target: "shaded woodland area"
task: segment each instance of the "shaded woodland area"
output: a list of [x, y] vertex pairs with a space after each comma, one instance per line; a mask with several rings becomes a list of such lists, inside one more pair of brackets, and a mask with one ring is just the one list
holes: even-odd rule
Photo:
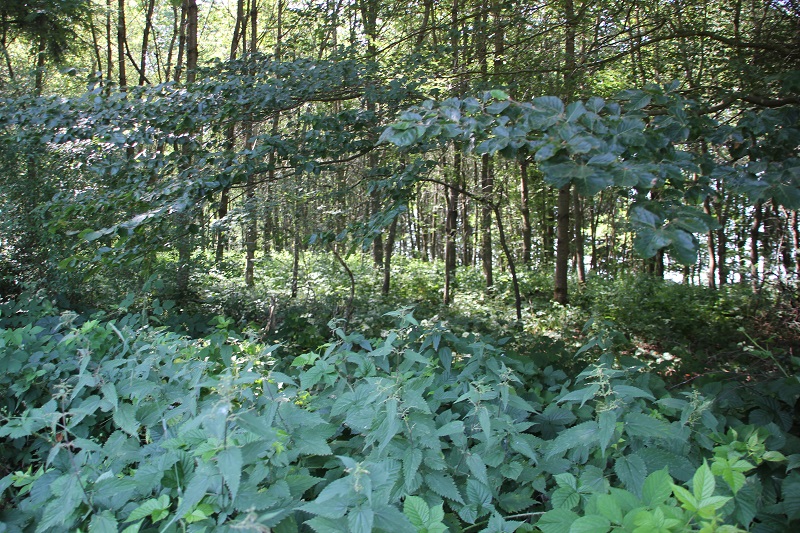
[[0, 9], [0, 385], [8, 391], [0, 404], [0, 531], [545, 531], [789, 531], [800, 520], [800, 445], [796, 413], [800, 378], [800, 3], [789, 1], [535, 1], [219, 0], [5, 0]]

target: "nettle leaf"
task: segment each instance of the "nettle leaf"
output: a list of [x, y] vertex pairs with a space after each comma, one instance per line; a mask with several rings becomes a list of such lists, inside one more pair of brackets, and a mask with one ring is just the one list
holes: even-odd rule
[[349, 511], [347, 515], [348, 531], [351, 533], [371, 533], [373, 529], [374, 518], [374, 511], [369, 507], [358, 507]]
[[636, 454], [629, 454], [618, 458], [615, 462], [614, 466], [614, 470], [618, 477], [629, 491], [638, 496], [641, 496], [643, 492], [643, 486], [648, 470], [645, 462], [641, 457]]
[[470, 453], [466, 459], [466, 463], [473, 477], [482, 483], [489, 484], [486, 466], [481, 456], [476, 453]]
[[217, 456], [217, 463], [225, 483], [231, 493], [231, 498], [235, 499], [238, 492], [241, 478], [242, 468], [242, 456], [241, 449], [237, 447], [228, 447], [220, 452]]
[[568, 393], [557, 400], [556, 403], [560, 403], [566, 401], [579, 401], [581, 406], [582, 406], [588, 401], [594, 398], [600, 388], [600, 384], [592, 384], [587, 387]]
[[633, 412], [628, 414], [624, 418], [624, 427], [627, 434], [632, 437], [649, 437], [669, 439], [674, 437], [672, 426], [668, 423], [645, 414]]
[[587, 421], [561, 432], [558, 436], [550, 445], [547, 455], [548, 458], [553, 457], [571, 449], [598, 443], [600, 434], [597, 422], [593, 421]]
[[784, 511], [788, 516], [791, 521], [800, 518], [800, 473], [794, 471], [781, 482], [781, 492], [783, 500]]
[[347, 522], [344, 518], [334, 519], [322, 516], [317, 516], [303, 523], [318, 533], [348, 533], [348, 526]]
[[91, 520], [89, 526], [89, 533], [118, 533], [119, 529], [119, 525], [113, 513], [109, 511], [103, 511], [94, 515]]
[[124, 402], [118, 404], [117, 408], [114, 410], [113, 419], [119, 428], [132, 436], [137, 436], [140, 425], [136, 418], [136, 407], [129, 403]]
[[502, 493], [498, 495], [497, 500], [500, 507], [508, 513], [515, 514], [527, 509], [538, 503], [532, 497], [534, 489], [530, 488], [525, 489], [520, 487], [511, 492]]
[[446, 474], [438, 472], [432, 472], [425, 475], [424, 478], [426, 484], [431, 491], [440, 496], [457, 502], [463, 504], [465, 503], [452, 477]]

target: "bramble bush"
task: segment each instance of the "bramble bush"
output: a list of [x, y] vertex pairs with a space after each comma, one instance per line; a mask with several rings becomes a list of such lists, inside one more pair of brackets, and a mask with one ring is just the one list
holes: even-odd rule
[[795, 411], [800, 389], [797, 373], [764, 383], [717, 382], [684, 390], [670, 390], [646, 365], [613, 353], [603, 331], [580, 355], [594, 360], [577, 376], [508, 355], [490, 337], [455, 333], [439, 320], [416, 320], [408, 308], [389, 313], [396, 325], [374, 339], [345, 329], [343, 322], [330, 322], [330, 339], [313, 351], [288, 353], [277, 344], [266, 345], [232, 329], [232, 320], [216, 316], [207, 335], [193, 339], [165, 330], [146, 312], [85, 318], [33, 298], [0, 307], [0, 386], [7, 391], [0, 407], [0, 437], [2, 506], [0, 531], [307, 531], [328, 532], [513, 531], [574, 532], [789, 531], [800, 523], [800, 450]]

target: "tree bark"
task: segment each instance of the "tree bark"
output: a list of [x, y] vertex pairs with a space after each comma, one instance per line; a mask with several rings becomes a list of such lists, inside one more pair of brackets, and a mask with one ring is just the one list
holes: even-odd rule
[[522, 220], [522, 260], [524, 265], [530, 267], [532, 259], [532, 227], [530, 213], [530, 198], [528, 172], [528, 163], [527, 159], [520, 160], [520, 209]]
[[568, 265], [570, 253], [570, 219], [569, 215], [570, 207], [570, 186], [569, 184], [558, 190], [557, 213], [557, 241], [556, 260], [554, 282], [554, 294], [553, 299], [557, 302], [563, 305], [568, 303]]
[[760, 292], [759, 261], [760, 230], [763, 218], [763, 204], [762, 200], [758, 200], [754, 207], [753, 220], [750, 231], [751, 248], [750, 249], [750, 269], [751, 285], [753, 292], [757, 294]]
[[583, 203], [581, 195], [575, 192], [574, 197], [575, 225], [575, 256], [578, 281], [580, 285], [585, 285], [586, 281], [585, 252], [584, 247], [583, 222], [584, 218], [583, 213]]
[[492, 226], [492, 209], [489, 203], [493, 201], [492, 197], [494, 182], [491, 161], [488, 154], [484, 154], [481, 159], [481, 184], [484, 201], [481, 207], [481, 258], [486, 288], [490, 288], [494, 285], [493, 274]]
[[125, 0], [118, 0], [118, 15], [117, 28], [118, 78], [120, 88], [124, 89], [127, 85], [125, 53], [127, 38], [126, 32], [125, 9]]
[[152, 26], [152, 20], [155, 4], [155, 0], [150, 0], [148, 4], [145, 19], [145, 26], [143, 32], [141, 51], [141, 57], [139, 73], [140, 74], [138, 84], [142, 87], [146, 81], [146, 67], [149, 38]]

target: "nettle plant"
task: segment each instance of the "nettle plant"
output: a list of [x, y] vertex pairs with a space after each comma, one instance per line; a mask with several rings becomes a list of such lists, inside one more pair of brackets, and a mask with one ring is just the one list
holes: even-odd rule
[[5, 306], [0, 320], [0, 385], [8, 391], [0, 408], [2, 519], [5, 531], [315, 531], [319, 532], [592, 531], [788, 531], [800, 517], [800, 458], [792, 414], [800, 388], [795, 376], [775, 384], [750, 388], [731, 385], [675, 393], [642, 365], [622, 364], [606, 353], [573, 380], [559, 370], [508, 357], [492, 341], [467, 333], [456, 337], [441, 321], [417, 321], [407, 309], [393, 313], [399, 324], [379, 339], [368, 339], [331, 322], [331, 340], [316, 351], [291, 356], [228, 329], [231, 321], [216, 319], [214, 333], [194, 341], [152, 326], [144, 314], [89, 320], [44, 309], [20, 321], [24, 308]]

